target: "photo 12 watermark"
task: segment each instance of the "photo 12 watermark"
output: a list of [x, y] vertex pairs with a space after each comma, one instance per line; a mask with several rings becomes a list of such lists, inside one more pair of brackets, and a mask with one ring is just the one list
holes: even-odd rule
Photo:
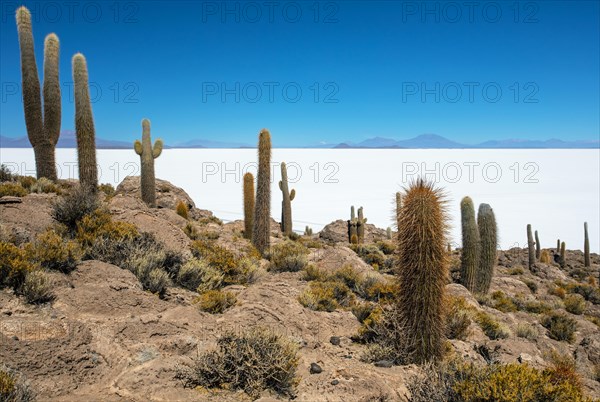
[[[140, 2], [134, 1], [122, 1], [108, 0], [106, 1], [28, 1], [26, 5], [31, 14], [32, 22], [37, 23], [63, 24], [84, 23], [95, 24], [108, 21], [117, 24], [134, 24], [139, 22], [140, 14]], [[23, 2], [3, 1], [1, 4], [2, 24], [7, 23], [14, 22], [15, 13], [18, 8], [23, 5]]]
[[533, 24], [540, 22], [540, 2], [525, 1], [410, 1], [402, 1], [401, 8], [401, 23], [418, 23], [453, 24], [464, 23], [475, 24], [479, 23], [494, 24], [506, 21], [514, 23]]
[[339, 23], [340, 2], [328, 1], [201, 1], [201, 23], [208, 23], [214, 22], [223, 23], [245, 23], [249, 24], [264, 23], [287, 23], [294, 24], [302, 22], [307, 22], [327, 24]]
[[453, 184], [461, 182], [466, 183], [498, 183], [504, 178], [509, 180], [517, 184], [536, 184], [540, 182], [538, 175], [540, 170], [538, 164], [534, 162], [527, 162], [523, 163], [517, 162], [510, 164], [491, 161], [483, 163], [481, 162], [469, 161], [460, 163], [456, 162], [439, 163], [413, 162], [408, 161], [402, 163], [401, 171], [402, 183], [409, 183], [421, 178], [425, 179], [436, 184]]
[[[129, 104], [136, 104], [140, 102], [140, 87], [137, 82], [131, 81], [117, 81], [105, 84], [93, 81], [89, 81], [89, 86], [90, 102], [93, 104], [102, 102], [102, 101], [114, 103]], [[0, 85], [0, 103], [6, 103], [11, 102], [17, 97], [22, 104], [22, 89], [21, 82], [13, 81], [3, 81]], [[75, 100], [74, 93], [74, 82], [70, 81], [65, 81], [61, 83], [61, 94], [62, 100], [72, 104]]]
[[202, 103], [208, 103], [212, 102], [223, 103], [292, 103], [306, 102], [332, 104], [341, 102], [338, 97], [340, 90], [339, 86], [336, 82], [330, 81], [322, 83], [317, 82], [303, 83], [293, 81], [281, 82], [280, 81], [222, 82], [209, 81], [207, 82], [202, 82], [201, 91]]
[[532, 81], [522, 82], [513, 82], [507, 85], [492, 81], [485, 82], [471, 81], [459, 82], [455, 81], [447, 82], [426, 82], [406, 81], [401, 84], [401, 95], [402, 103], [457, 103], [461, 102], [474, 103], [488, 103], [492, 104], [502, 102], [500, 101], [527, 104], [536, 104], [540, 102], [539, 95], [540, 89], [538, 84]]

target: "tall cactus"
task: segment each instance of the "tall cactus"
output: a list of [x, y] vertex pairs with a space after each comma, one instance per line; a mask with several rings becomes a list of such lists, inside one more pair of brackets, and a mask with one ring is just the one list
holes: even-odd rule
[[271, 193], [270, 186], [271, 176], [270, 171], [271, 149], [271, 137], [268, 129], [262, 129], [259, 134], [258, 157], [259, 161], [257, 181], [254, 221], [252, 240], [257, 250], [264, 256], [270, 247], [270, 201]]
[[536, 229], [534, 234], [535, 236], [535, 254], [536, 260], [540, 261], [539, 260], [541, 255], [541, 247], [537, 230]]
[[528, 267], [531, 271], [535, 263], [535, 255], [534, 244], [535, 244], [532, 232], [531, 224], [527, 224], [527, 233], [528, 255]]
[[588, 226], [587, 222], [584, 222], [584, 265], [585, 267], [589, 267], [591, 266], [590, 255], [590, 249], [588, 231]]
[[355, 220], [356, 219], [355, 212], [355, 208], [352, 204], [351, 209], [351, 220]]
[[281, 162], [281, 174], [282, 178], [279, 182], [279, 187], [282, 192], [283, 199], [282, 202], [282, 210], [281, 229], [284, 234], [289, 235], [293, 232], [292, 224], [292, 220], [291, 201], [293, 201], [296, 193], [294, 189], [289, 191], [288, 183], [287, 170], [285, 162]]
[[480, 243], [480, 257], [475, 282], [475, 292], [484, 294], [488, 292], [491, 285], [497, 254], [497, 228], [495, 216], [492, 208], [487, 204], [480, 204], [477, 219], [477, 223], [479, 231]]
[[254, 220], [255, 198], [254, 181], [254, 177], [251, 172], [246, 172], [243, 178], [243, 191], [244, 213], [244, 237], [247, 239], [252, 239], [252, 233]]
[[477, 225], [474, 206], [472, 199], [467, 196], [462, 199], [460, 204], [461, 210], [462, 247], [460, 276], [462, 285], [466, 287], [469, 291], [474, 292], [475, 290], [477, 266], [480, 259], [480, 234]]
[[395, 197], [395, 213], [396, 227], [398, 227], [400, 218], [401, 204], [402, 197], [400, 192], [396, 192]]
[[562, 268], [564, 268], [566, 265], [566, 245], [564, 241], [562, 243], [561, 241], [560, 254], [560, 258], [559, 263]]
[[560, 251], [560, 247], [561, 243], [560, 239], [557, 239], [557, 243], [556, 252], [558, 253]]
[[444, 352], [445, 311], [444, 306], [445, 289], [448, 279], [448, 257], [446, 251], [447, 218], [444, 198], [441, 192], [425, 181], [419, 180], [408, 187], [404, 194], [397, 240], [397, 258], [395, 262], [401, 290], [398, 295], [398, 302], [394, 305], [398, 307], [399, 327], [403, 332], [402, 340], [408, 362], [419, 363], [440, 359]]
[[77, 142], [78, 158], [79, 176], [80, 184], [95, 192], [98, 185], [98, 177], [96, 157], [95, 131], [91, 104], [89, 92], [87, 64], [85, 57], [81, 53], [77, 53], [72, 59], [75, 101], [75, 126]]
[[59, 81], [59, 39], [53, 32], [45, 37], [44, 46], [43, 117], [42, 113], [42, 102], [40, 92], [40, 85], [35, 55], [30, 12], [26, 7], [22, 6], [16, 10], [16, 19], [20, 48], [22, 80], [22, 91], [26, 126], [29, 140], [34, 150], [36, 165], [36, 174], [38, 178], [45, 177], [51, 180], [57, 180], [57, 174], [55, 160], [55, 147], [59, 137], [61, 124], [61, 93]]
[[365, 227], [367, 220], [364, 216], [363, 211], [363, 207], [358, 208], [357, 229], [358, 244], [364, 244], [365, 228]]
[[150, 131], [151, 127], [150, 121], [147, 119], [142, 119], [142, 126], [143, 131], [142, 136], [142, 141], [136, 140], [134, 143], [134, 149], [137, 154], [140, 155], [141, 167], [141, 193], [142, 199], [148, 206], [152, 208], [156, 207], [156, 200], [154, 159], [158, 158], [162, 152], [163, 148], [163, 143], [161, 139], [156, 140], [153, 147], [152, 144]]
[[347, 221], [348, 229], [348, 237], [349, 243], [354, 244], [358, 244], [357, 223], [356, 219], [353, 220], [351, 219]]

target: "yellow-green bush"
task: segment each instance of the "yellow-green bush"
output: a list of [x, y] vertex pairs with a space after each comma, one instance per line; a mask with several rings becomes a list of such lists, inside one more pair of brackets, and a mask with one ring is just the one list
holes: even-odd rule
[[448, 308], [447, 308], [446, 331], [446, 335], [448, 339], [454, 339], [465, 340], [468, 335], [468, 328], [472, 322], [471, 317], [472, 313], [471, 310], [473, 309], [468, 306], [464, 298], [460, 297], [449, 297], [447, 301]]
[[361, 279], [361, 274], [349, 264], [346, 264], [334, 272], [333, 277], [334, 278], [346, 284], [351, 290], [356, 290], [359, 283]]
[[378, 327], [381, 325], [383, 318], [383, 311], [381, 307], [374, 305], [368, 316], [365, 317], [361, 322], [361, 326], [358, 331], [357, 340], [363, 342], [369, 342], [373, 341], [376, 337], [378, 333], [377, 332]]
[[376, 307], [375, 303], [367, 302], [357, 301], [353, 303], [351, 311], [360, 323], [362, 323], [366, 320]]
[[48, 230], [37, 237], [35, 241], [26, 248], [26, 250], [32, 260], [40, 264], [42, 267], [53, 270], [57, 270], [64, 273], [68, 273], [75, 269], [77, 265], [80, 261], [83, 253], [77, 242], [66, 240], [53, 230]]
[[23, 197], [28, 194], [28, 191], [19, 183], [10, 182], [0, 183], [0, 197], [6, 196], [10, 196]]
[[501, 291], [494, 291], [491, 296], [493, 301], [493, 307], [498, 310], [504, 312], [513, 312], [517, 311], [517, 307], [510, 297]]
[[395, 249], [395, 244], [391, 241], [382, 240], [377, 242], [376, 243], [376, 244], [380, 251], [384, 253], [386, 255], [390, 255], [394, 253]]
[[187, 220], [188, 218], [189, 220], [189, 210], [187, 204], [182, 201], [179, 201], [176, 206], [176, 213], [180, 216]]
[[11, 286], [14, 290], [21, 286], [28, 272], [36, 269], [35, 265], [30, 262], [24, 249], [22, 249], [10, 243], [0, 242], [0, 285]]
[[507, 328], [501, 324], [490, 315], [484, 312], [478, 312], [475, 318], [478, 324], [486, 335], [491, 339], [500, 339], [507, 338], [510, 334]]
[[27, 302], [34, 304], [44, 303], [54, 300], [53, 285], [51, 280], [44, 271], [37, 269], [27, 273], [24, 281], [19, 289], [19, 293], [24, 296]]
[[523, 338], [527, 339], [532, 340], [536, 339], [539, 335], [539, 333], [536, 327], [528, 323], [518, 323], [515, 329], [515, 333], [517, 337]]
[[92, 245], [98, 238], [102, 238], [119, 241], [136, 237], [139, 233], [134, 225], [129, 223], [113, 221], [109, 212], [101, 209], [97, 209], [92, 213], [84, 216], [76, 223], [76, 239], [83, 247]]
[[586, 300], [582, 295], [578, 294], [568, 294], [564, 299], [565, 309], [569, 312], [576, 315], [581, 315], [585, 311], [586, 305]]
[[70, 232], [74, 234], [77, 228], [78, 222], [84, 217], [91, 214], [99, 208], [100, 204], [97, 194], [86, 187], [78, 186], [72, 188], [64, 195], [55, 200], [53, 206], [52, 215], [55, 220], [67, 227]]
[[304, 272], [302, 279], [306, 281], [325, 281], [329, 278], [329, 274], [325, 270], [321, 269], [314, 265], [310, 264], [305, 267]]
[[236, 297], [234, 293], [228, 291], [214, 290], [208, 290], [200, 295], [195, 301], [197, 304], [200, 310], [213, 314], [220, 314], [236, 303]]
[[30, 176], [17, 176], [16, 181], [21, 184], [22, 187], [26, 189], [30, 189], [36, 182], [38, 180], [34, 177]]
[[200, 238], [200, 234], [196, 226], [191, 222], [187, 222], [185, 227], [184, 228], [184, 233], [192, 240], [197, 240]]
[[270, 250], [270, 263], [269, 270], [276, 272], [297, 272], [305, 268], [308, 264], [307, 255], [310, 251], [304, 246], [298, 242], [286, 240], [287, 241], [274, 245]]
[[556, 296], [562, 299], [564, 299], [566, 295], [566, 291], [565, 288], [557, 284], [553, 284], [555, 285], [550, 285], [548, 290], [548, 294]]
[[383, 266], [385, 262], [386, 258], [385, 254], [381, 251], [377, 245], [373, 244], [352, 244], [351, 248], [363, 261], [377, 269]]
[[508, 274], [511, 275], [520, 275], [524, 273], [524, 269], [522, 267], [518, 266], [516, 267], [514, 267], [508, 270]]
[[525, 279], [521, 281], [524, 282], [528, 287], [531, 291], [532, 293], [536, 293], [538, 289], [538, 286], [536, 282], [532, 280], [526, 279]]
[[396, 281], [369, 274], [365, 274], [357, 285], [357, 294], [367, 300], [379, 302], [389, 302], [395, 298], [399, 291], [399, 286]]
[[302, 292], [298, 298], [299, 302], [304, 306], [313, 310], [320, 311], [326, 311], [331, 312], [340, 306], [349, 306], [354, 299], [353, 294], [349, 288], [345, 284], [338, 281], [314, 282], [315, 281], [309, 283], [308, 287]]
[[28, 382], [24, 380], [22, 376], [17, 372], [8, 368], [2, 364], [0, 364], [0, 401], [5, 402], [32, 402], [35, 398], [35, 394], [30, 387]]
[[574, 335], [577, 329], [577, 322], [563, 313], [551, 312], [541, 318], [541, 323], [548, 331], [550, 338], [560, 341], [566, 341], [570, 343], [574, 341], [575, 337]]
[[98, 187], [99, 190], [106, 195], [107, 200], [108, 199], [112, 198], [115, 194], [115, 189], [111, 184], [107, 183], [103, 184], [100, 184]]
[[299, 381], [296, 372], [299, 359], [297, 352], [298, 346], [283, 336], [269, 329], [258, 327], [239, 333], [229, 332], [220, 337], [217, 341], [218, 349], [206, 351], [198, 356], [191, 366], [182, 366], [178, 368], [177, 378], [183, 380], [184, 385], [188, 387], [225, 388], [231, 390], [242, 390], [255, 399], [259, 398], [263, 390], [268, 389], [292, 399], [296, 396], [294, 389]]
[[44, 177], [39, 179], [29, 187], [31, 193], [60, 193], [60, 189], [55, 183], [48, 179]]
[[220, 270], [229, 278], [234, 277], [237, 273], [237, 259], [236, 255], [227, 249], [218, 245], [215, 241], [201, 240], [197, 240], [192, 243], [191, 249], [194, 256], [205, 260], [210, 265]]

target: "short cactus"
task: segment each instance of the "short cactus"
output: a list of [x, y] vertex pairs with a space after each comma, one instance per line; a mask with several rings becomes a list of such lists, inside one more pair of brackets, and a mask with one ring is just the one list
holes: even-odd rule
[[358, 208], [357, 229], [358, 243], [360, 244], [364, 244], [365, 231], [365, 227], [367, 220], [368, 219], [364, 218], [363, 211], [363, 207]]
[[564, 241], [562, 242], [561, 243], [560, 252], [560, 256], [559, 263], [562, 268], [565, 268], [566, 266], [566, 245]]
[[156, 197], [154, 159], [158, 158], [162, 152], [163, 146], [163, 142], [159, 139], [155, 141], [154, 146], [152, 144], [150, 130], [150, 121], [147, 119], [142, 119], [142, 126], [143, 132], [142, 137], [142, 141], [136, 140], [134, 144], [134, 149], [137, 154], [140, 155], [141, 167], [141, 195], [143, 200], [148, 206], [152, 208], [156, 207]]
[[541, 247], [538, 234], [538, 233], [537, 229], [534, 234], [535, 238], [535, 254], [536, 260], [540, 261], [539, 260], [541, 255]]
[[281, 162], [281, 174], [282, 178], [279, 182], [279, 187], [282, 192], [283, 199], [282, 202], [282, 210], [281, 229], [284, 234], [289, 235], [293, 232], [292, 224], [292, 220], [291, 201], [293, 201], [296, 193], [294, 189], [289, 191], [288, 183], [287, 170], [285, 162]]
[[561, 243], [560, 239], [557, 239], [557, 243], [556, 250], [557, 254], [560, 250]]
[[306, 226], [304, 234], [306, 236], [312, 236], [313, 234], [313, 229], [308, 226]]
[[95, 130], [89, 92], [87, 63], [85, 58], [82, 54], [78, 53], [72, 58], [75, 102], [75, 126], [77, 142], [79, 173], [79, 178], [81, 185], [86, 187], [95, 192], [98, 186], [98, 177], [96, 157]]
[[51, 180], [57, 180], [55, 157], [55, 147], [60, 134], [61, 120], [61, 93], [59, 79], [59, 41], [57, 36], [52, 33], [46, 36], [44, 44], [44, 57], [43, 106], [43, 117], [42, 113], [42, 101], [40, 93], [40, 86], [35, 56], [30, 12], [25, 6], [17, 8], [16, 17], [21, 57], [22, 89], [26, 126], [29, 140], [34, 150], [37, 178], [45, 177]]
[[531, 224], [527, 224], [527, 233], [528, 255], [528, 267], [531, 271], [533, 269], [535, 262], [535, 252], [534, 247], [535, 243], [532, 232]]
[[397, 258], [395, 262], [401, 291], [395, 304], [399, 318], [398, 326], [403, 332], [401, 338], [407, 363], [422, 363], [441, 359], [444, 353], [445, 308], [444, 310], [445, 290], [448, 279], [448, 256], [446, 252], [447, 220], [445, 202], [442, 193], [431, 184], [419, 179], [404, 192], [397, 238]]
[[357, 222], [356, 219], [352, 220], [352, 219], [347, 221], [348, 231], [348, 235], [349, 243], [354, 244], [358, 244], [357, 226]]
[[491, 207], [487, 204], [480, 204], [477, 219], [477, 223], [479, 231], [480, 245], [480, 257], [475, 280], [475, 290], [477, 293], [486, 294], [490, 288], [497, 256], [497, 227], [494, 213]]
[[480, 236], [475, 216], [475, 211], [473, 202], [471, 198], [467, 196], [462, 199], [460, 205], [461, 211], [462, 246], [460, 280], [461, 284], [466, 287], [469, 291], [474, 292], [475, 290], [477, 267], [480, 261]]
[[258, 157], [259, 161], [257, 181], [254, 220], [252, 239], [254, 245], [259, 252], [264, 256], [270, 247], [270, 204], [271, 192], [270, 185], [271, 177], [270, 173], [271, 149], [271, 137], [268, 129], [262, 129], [259, 134]]
[[254, 220], [255, 198], [254, 181], [254, 177], [251, 172], [246, 172], [243, 178], [243, 191], [244, 213], [244, 237], [251, 240]]
[[584, 224], [584, 265], [585, 267], [589, 267], [591, 266], [590, 255], [590, 248], [588, 232], [588, 225], [586, 221]]

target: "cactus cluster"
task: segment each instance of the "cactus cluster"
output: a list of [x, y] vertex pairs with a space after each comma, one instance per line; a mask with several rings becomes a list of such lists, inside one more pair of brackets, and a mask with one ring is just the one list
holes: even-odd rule
[[312, 236], [313, 234], [313, 229], [308, 226], [306, 226], [304, 234], [306, 236]]
[[281, 162], [281, 176], [282, 178], [279, 182], [279, 187], [282, 193], [282, 206], [281, 229], [285, 235], [289, 235], [293, 232], [292, 221], [291, 201], [293, 201], [296, 193], [293, 188], [290, 192], [288, 185], [287, 168], [285, 162]]
[[363, 207], [358, 208], [358, 218], [355, 214], [355, 210], [354, 206], [351, 206], [351, 218], [347, 221], [348, 229], [348, 239], [351, 244], [364, 244], [365, 226], [368, 218], [364, 218]]
[[98, 177], [96, 157], [95, 131], [92, 111], [89, 91], [88, 72], [86, 59], [81, 53], [77, 53], [72, 60], [75, 103], [75, 127], [77, 143], [78, 157], [79, 178], [81, 185], [88, 188], [92, 191], [96, 191], [98, 186]]
[[61, 120], [61, 93], [59, 79], [59, 38], [53, 33], [47, 35], [44, 42], [43, 115], [42, 114], [42, 98], [34, 49], [34, 41], [32, 32], [31, 15], [27, 7], [21, 6], [16, 10], [16, 19], [20, 49], [22, 80], [22, 92], [26, 127], [29, 140], [34, 150], [37, 178], [57, 179], [57, 173], [55, 161], [55, 148], [60, 134]]
[[255, 247], [264, 256], [270, 247], [270, 202], [271, 192], [270, 187], [271, 177], [270, 173], [271, 149], [271, 137], [268, 129], [262, 129], [259, 134], [258, 155], [259, 162], [258, 167], [254, 221], [252, 236], [252, 240]]
[[156, 207], [155, 173], [154, 164], [154, 159], [158, 158], [162, 152], [163, 146], [163, 142], [159, 139], [152, 145], [150, 130], [150, 121], [147, 119], [142, 119], [142, 126], [143, 131], [142, 136], [142, 141], [136, 140], [134, 143], [134, 151], [140, 156], [141, 166], [141, 193], [142, 199], [148, 206], [153, 208]]
[[244, 238], [252, 240], [252, 233], [254, 220], [255, 198], [254, 181], [254, 177], [251, 172], [246, 172], [243, 178], [243, 192], [244, 214]]
[[445, 287], [448, 280], [448, 256], [446, 252], [446, 239], [447, 221], [444, 197], [439, 190], [423, 180], [420, 180], [408, 187], [404, 193], [398, 229], [396, 269], [401, 290], [398, 295], [397, 309], [399, 320], [399, 326], [404, 332], [402, 340], [408, 362], [421, 363], [442, 358], [444, 351], [444, 340], [445, 318], [444, 303]]

